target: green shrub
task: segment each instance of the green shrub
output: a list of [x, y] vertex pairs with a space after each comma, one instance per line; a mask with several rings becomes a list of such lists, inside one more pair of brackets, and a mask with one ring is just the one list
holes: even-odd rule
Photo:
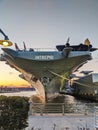
[[29, 104], [28, 101], [29, 99], [25, 97], [20, 97], [16, 96], [12, 97], [0, 96], [0, 130], [21, 130], [27, 127], [28, 125], [27, 121], [29, 108]]

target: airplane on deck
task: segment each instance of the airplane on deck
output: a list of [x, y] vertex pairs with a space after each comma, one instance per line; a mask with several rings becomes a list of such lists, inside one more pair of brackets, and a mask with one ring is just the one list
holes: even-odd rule
[[[84, 64], [87, 60], [91, 60], [92, 59], [91, 54], [91, 52], [97, 50], [97, 48], [93, 48], [88, 39], [86, 39], [84, 44], [76, 45], [74, 46], [69, 44], [69, 37], [65, 45], [57, 45], [56, 48], [57, 50], [44, 51], [42, 50], [37, 50], [30, 48], [28, 51], [24, 42], [24, 49], [22, 50], [21, 51], [16, 43], [15, 44], [16, 50], [8, 48], [2, 48], [3, 52], [4, 50], [3, 59], [6, 60], [7, 64], [14, 68], [21, 73], [20, 77], [24, 79], [30, 83], [36, 90], [38, 94], [37, 97], [41, 102], [45, 102], [46, 98], [46, 94], [47, 96], [47, 97], [55, 95], [57, 93], [61, 92], [63, 87], [64, 87], [65, 82], [67, 81], [69, 76], [72, 72], [76, 68]], [[5, 40], [9, 43], [8, 46], [13, 44], [10, 44], [9, 40]], [[3, 45], [3, 44], [4, 43], [0, 44]]]

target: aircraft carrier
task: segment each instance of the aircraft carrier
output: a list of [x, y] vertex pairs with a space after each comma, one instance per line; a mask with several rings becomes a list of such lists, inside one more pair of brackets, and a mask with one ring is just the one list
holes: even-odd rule
[[[70, 45], [69, 41], [69, 37], [65, 45], [58, 45], [56, 46], [56, 50], [44, 51], [40, 51], [33, 49], [31, 49], [27, 50], [25, 43], [24, 45], [24, 49], [22, 50], [20, 50], [17, 44], [15, 44], [16, 50], [9, 48], [2, 48], [3, 52], [4, 50], [3, 59], [7, 61], [5, 62], [9, 65], [14, 68], [21, 73], [20, 77], [28, 81], [36, 90], [38, 94], [37, 93], [37, 97], [41, 102], [45, 102], [45, 95], [52, 96], [56, 94], [57, 93], [58, 95], [60, 91], [61, 92], [64, 86], [66, 81], [68, 80], [68, 76], [80, 66], [82, 65], [88, 60], [92, 59], [91, 54], [93, 51], [97, 50], [97, 48], [93, 48], [88, 39], [85, 40], [84, 44], [74, 45]], [[6, 40], [6, 46], [8, 41], [8, 40], [4, 39]], [[3, 41], [1, 41], [2, 46], [3, 45]], [[5, 36], [4, 33], [3, 33], [4, 37]]]

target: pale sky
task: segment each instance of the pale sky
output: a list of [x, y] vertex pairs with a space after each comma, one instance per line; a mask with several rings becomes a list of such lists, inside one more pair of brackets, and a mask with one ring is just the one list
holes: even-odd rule
[[[0, 28], [8, 35], [10, 40], [14, 43], [18, 43], [19, 47], [23, 49], [23, 40], [26, 44], [27, 48], [31, 47], [34, 48], [54, 48], [58, 44], [65, 44], [68, 37], [70, 37], [70, 44], [78, 44], [82, 42], [87, 38], [90, 40], [94, 47], [98, 47], [98, 0], [0, 0]], [[0, 80], [2, 80], [2, 73], [6, 75], [9, 74], [9, 78], [11, 75], [12, 70], [14, 75], [17, 73], [11, 69], [9, 70], [7, 66], [0, 62], [0, 66], [2, 66], [0, 72]], [[98, 58], [98, 51], [93, 54], [94, 57]], [[6, 72], [2, 72], [4, 67], [5, 71], [6, 69]], [[3, 38], [1, 34], [0, 35], [1, 40]], [[0, 53], [2, 53], [1, 49], [1, 45], [0, 48]], [[14, 45], [11, 47], [14, 48]], [[10, 81], [11, 83], [11, 78]]]

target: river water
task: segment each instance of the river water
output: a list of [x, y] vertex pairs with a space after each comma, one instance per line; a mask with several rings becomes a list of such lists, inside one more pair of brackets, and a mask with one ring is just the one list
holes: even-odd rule
[[[93, 113], [94, 111], [94, 106], [97, 106], [97, 103], [95, 102], [89, 101], [91, 100], [87, 100], [80, 98], [75, 98], [74, 96], [66, 95], [61, 95], [57, 97], [52, 99], [49, 101], [47, 102], [53, 104], [54, 104], [58, 103], [57, 108], [58, 106], [59, 105], [64, 104], [67, 110], [67, 112], [72, 112], [73, 110], [73, 112], [77, 110], [79, 110], [76, 112], [84, 111], [85, 108], [89, 111]], [[35, 94], [37, 93], [34, 91], [21, 91], [23, 92], [8, 93], [0, 93], [0, 95], [11, 96], [21, 96], [30, 97]], [[55, 106], [50, 106], [53, 107]]]

